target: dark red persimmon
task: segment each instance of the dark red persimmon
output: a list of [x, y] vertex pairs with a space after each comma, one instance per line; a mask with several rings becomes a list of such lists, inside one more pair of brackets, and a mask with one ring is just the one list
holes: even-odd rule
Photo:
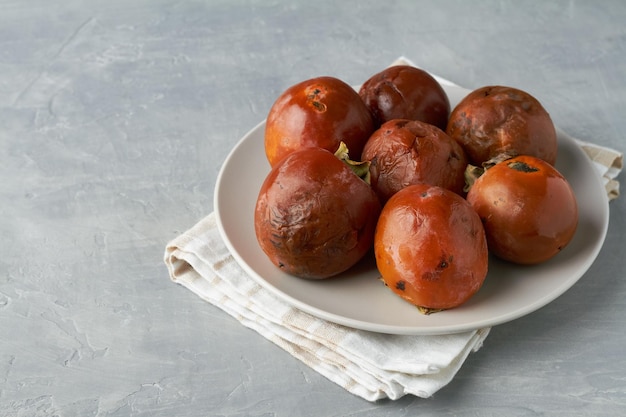
[[538, 157], [553, 165], [555, 164], [557, 155], [557, 140], [556, 131], [550, 116], [538, 100], [528, 93], [512, 87], [502, 86], [485, 86], [471, 92], [453, 109], [445, 132], [460, 144], [466, 152], [471, 164], [478, 166], [503, 155], [510, 157], [520, 155], [529, 155]]
[[409, 65], [398, 65], [389, 67], [369, 78], [360, 88], [359, 94], [371, 112], [377, 127], [392, 119], [403, 119], [418, 120], [432, 124], [444, 130], [450, 113], [450, 104], [446, 92], [434, 77], [424, 70]]
[[287, 273], [303, 278], [318, 279], [328, 278], [347, 270], [356, 263], [372, 248], [375, 226], [381, 209], [379, 201], [372, 188], [331, 152], [320, 148], [305, 148], [288, 155], [276, 164], [264, 181], [256, 203], [254, 218], [256, 236], [263, 251], [276, 266]]
[[377, 267], [385, 283], [394, 293], [428, 313], [439, 310], [457, 307], [465, 302], [480, 289], [486, 277], [488, 268], [488, 252], [484, 229], [480, 219], [466, 200], [457, 194], [437, 186], [419, 184], [405, 187], [391, 197], [381, 212], [376, 230], [374, 246]]
[[560, 252], [573, 239], [578, 223], [578, 208], [575, 195], [569, 183], [553, 166], [538, 158], [530, 156], [520, 156], [499, 163], [486, 171], [473, 183], [466, 198], [481, 218], [485, 228], [490, 252], [505, 260], [519, 264], [535, 264], [548, 260]]
[[356, 91], [343, 81], [333, 77], [318, 77], [301, 82], [290, 87], [279, 96], [270, 109], [266, 122], [264, 138], [265, 152], [271, 167], [290, 153], [305, 147], [320, 147], [334, 153], [342, 141], [346, 144], [352, 155], [360, 156], [365, 143], [374, 130], [374, 124], [370, 113]]

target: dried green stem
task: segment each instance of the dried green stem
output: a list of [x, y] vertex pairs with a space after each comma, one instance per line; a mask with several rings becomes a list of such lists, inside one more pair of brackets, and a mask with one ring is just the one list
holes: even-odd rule
[[363, 180], [368, 184], [370, 184], [370, 161], [355, 161], [350, 159], [349, 154], [349, 150], [346, 144], [342, 141], [334, 155], [339, 159], [345, 163], [357, 176]]

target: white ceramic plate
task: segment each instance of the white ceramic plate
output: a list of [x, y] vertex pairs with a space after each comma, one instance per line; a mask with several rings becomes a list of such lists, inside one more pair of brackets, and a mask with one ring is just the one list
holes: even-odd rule
[[[540, 265], [525, 267], [513, 265], [496, 259], [490, 259], [489, 272], [482, 288], [468, 302], [457, 308], [426, 316], [419, 313], [417, 309], [394, 294], [381, 283], [373, 259], [367, 259], [340, 276], [320, 281], [300, 279], [281, 272], [268, 259], [258, 245], [254, 230], [254, 208], [261, 185], [270, 168], [264, 153], [264, 121], [244, 136], [231, 152], [222, 167], [217, 180], [215, 192], [215, 209], [220, 232], [228, 248], [238, 263], [258, 282], [286, 302], [317, 317], [353, 328], [384, 333], [422, 335], [454, 333], [492, 326], [516, 319], [537, 310], [557, 298], [577, 282], [593, 263], [603, 244], [608, 225], [608, 200], [599, 176], [586, 156], [573, 139], [562, 132], [558, 132], [559, 149], [557, 167], [568, 180], [575, 191], [579, 206], [579, 226], [571, 243], [553, 259]], [[453, 107], [470, 91], [447, 82], [441, 82]]]

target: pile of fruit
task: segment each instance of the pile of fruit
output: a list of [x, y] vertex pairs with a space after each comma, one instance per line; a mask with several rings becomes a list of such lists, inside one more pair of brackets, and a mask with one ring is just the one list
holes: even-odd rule
[[472, 91], [452, 109], [444, 89], [429, 73], [411, 66], [397, 65], [376, 73], [357, 90], [335, 77], [317, 77], [291, 86], [278, 97], [268, 113], [264, 135], [266, 156], [272, 168], [260, 189], [254, 215], [256, 237], [263, 251], [279, 269], [298, 278], [326, 279], [339, 275], [373, 252], [382, 281], [395, 293], [427, 314], [460, 306], [479, 290], [487, 275], [489, 254], [516, 264], [536, 264], [552, 258], [572, 240], [578, 223], [578, 209], [573, 189], [555, 167], [558, 143], [555, 129], [547, 110], [529, 93], [512, 87], [488, 86]]

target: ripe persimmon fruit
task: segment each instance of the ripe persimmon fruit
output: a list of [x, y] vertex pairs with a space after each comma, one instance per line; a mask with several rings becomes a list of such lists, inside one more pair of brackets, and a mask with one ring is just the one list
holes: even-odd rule
[[374, 124], [371, 114], [358, 94], [350, 85], [334, 77], [322, 76], [300, 82], [286, 89], [276, 100], [270, 109], [266, 122], [264, 134], [264, 143], [266, 156], [271, 166], [275, 164], [290, 153], [305, 147], [319, 147], [334, 153], [338, 148], [341, 142], [345, 143], [353, 156], [360, 156], [365, 143], [374, 130]]
[[531, 156], [520, 156], [500, 162], [488, 169], [476, 179], [467, 194], [467, 200], [478, 214], [484, 225], [490, 252], [502, 259], [519, 264], [535, 264], [546, 261], [553, 257], [569, 244], [575, 233], [578, 223], [578, 208], [575, 194], [569, 183], [557, 169], [541, 159]]
[[479, 217], [466, 200], [457, 194], [441, 187], [424, 184], [416, 184], [404, 188], [392, 196], [384, 206], [379, 217], [374, 240], [374, 248], [377, 267], [385, 284], [395, 293], [407, 301], [417, 306], [426, 313], [458, 307], [465, 302], [480, 289], [486, 277], [488, 268], [488, 251], [484, 228]]
[[322, 279], [337, 275], [354, 265], [372, 248], [375, 227], [381, 207], [378, 198], [368, 183], [358, 176], [349, 165], [327, 150], [319, 148], [303, 148], [288, 155], [277, 163], [267, 176], [261, 187], [255, 207], [254, 220], [256, 237], [262, 249], [271, 261], [282, 271], [301, 278]]

